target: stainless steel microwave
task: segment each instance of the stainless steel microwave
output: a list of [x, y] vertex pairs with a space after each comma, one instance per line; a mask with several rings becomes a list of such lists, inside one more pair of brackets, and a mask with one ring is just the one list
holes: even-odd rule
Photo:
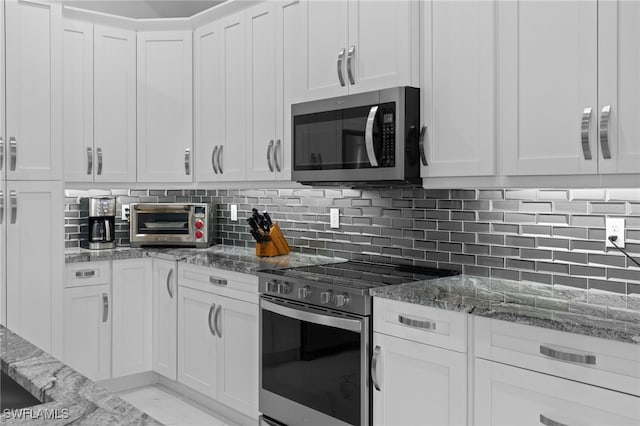
[[215, 206], [207, 203], [132, 203], [130, 207], [130, 243], [131, 247], [154, 246], [178, 246], [203, 248], [212, 245], [215, 241], [216, 234], [215, 213]]
[[357, 183], [389, 181], [418, 181], [420, 176], [419, 149], [420, 94], [418, 88], [408, 87], [399, 87], [297, 104], [292, 104], [292, 180], [304, 183]]

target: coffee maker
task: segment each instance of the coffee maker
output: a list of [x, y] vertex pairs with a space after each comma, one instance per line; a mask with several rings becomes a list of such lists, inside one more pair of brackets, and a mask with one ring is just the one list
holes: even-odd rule
[[90, 249], [110, 249], [115, 248], [115, 223], [116, 201], [115, 197], [91, 197], [89, 200], [89, 208], [88, 247]]

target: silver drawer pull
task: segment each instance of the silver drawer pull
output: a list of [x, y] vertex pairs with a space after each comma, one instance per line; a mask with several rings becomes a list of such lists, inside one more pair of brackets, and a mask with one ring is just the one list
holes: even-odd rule
[[17, 221], [18, 207], [17, 193], [15, 190], [11, 190], [9, 196], [11, 207], [11, 215], [10, 224], [16, 224]]
[[17, 158], [17, 142], [15, 137], [11, 137], [9, 138], [10, 160], [10, 171], [14, 171], [16, 170]]
[[355, 81], [353, 73], [352, 62], [354, 60], [355, 50], [355, 46], [350, 46], [347, 57], [347, 70], [348, 78], [351, 84], [355, 84]]
[[377, 370], [378, 360], [380, 356], [381, 350], [381, 346], [375, 346], [372, 358], [371, 365], [371, 377], [374, 387], [377, 391], [381, 390], [379, 383]]
[[282, 143], [280, 139], [279, 138], [276, 142], [273, 154], [273, 157], [275, 165], [277, 171], [280, 172], [282, 171], [279, 159], [280, 157], [278, 153], [281, 152], [282, 148]]
[[218, 146], [216, 145], [212, 153], [211, 159], [212, 167], [214, 171], [215, 174], [218, 174], [218, 169], [216, 163], [216, 155], [218, 150]]
[[171, 287], [172, 287], [171, 284], [172, 284], [171, 279], [173, 273], [173, 269], [170, 269], [167, 275], [166, 284], [167, 290], [169, 295], [172, 300], [173, 298], [173, 293]]
[[600, 129], [600, 140], [603, 158], [606, 159], [611, 159], [611, 153], [609, 145], [609, 126], [611, 110], [611, 105], [606, 105], [608, 106], [603, 107], [601, 114]]
[[227, 280], [225, 279], [221, 279], [216, 277], [210, 276], [209, 281], [211, 284], [227, 286]]
[[87, 175], [91, 175], [93, 171], [93, 151], [91, 147], [87, 147]]
[[214, 329], [214, 327], [212, 323], [212, 319], [216, 305], [214, 302], [210, 307], [208, 315], [208, 326], [211, 333], [214, 337], [216, 337], [216, 333]]
[[427, 125], [423, 125], [420, 131], [419, 140], [419, 144], [420, 158], [423, 166], [428, 166], [428, 162], [426, 156], [425, 145], [425, 141], [427, 129]]
[[222, 339], [222, 334], [220, 326], [220, 314], [222, 309], [222, 305], [218, 305], [217, 309], [214, 316], [214, 328], [218, 337]]
[[99, 146], [97, 149], [96, 147], [97, 161], [98, 162], [97, 169], [97, 175], [101, 175], [102, 174], [103, 162], [103, 157], [102, 150]]
[[344, 78], [343, 73], [343, 64], [345, 53], [345, 48], [341, 49], [338, 55], [337, 66], [337, 72], [340, 85], [341, 86], [345, 86]]
[[87, 278], [95, 276], [96, 272], [95, 270], [86, 270], [84, 271], [77, 271], [75, 272], [75, 276], [78, 278]]
[[272, 154], [274, 146], [274, 141], [270, 140], [268, 145], [267, 154], [267, 164], [270, 171], [271, 172], [275, 171], [274, 170], [272, 160]]
[[1, 172], [3, 168], [4, 158], [4, 140], [0, 135], [0, 172]]
[[103, 317], [102, 322], [105, 323], [108, 321], [109, 315], [109, 304], [108, 295], [105, 293], [103, 293]]
[[547, 417], [542, 414], [540, 414], [539, 419], [540, 423], [546, 426], [568, 426], [567, 424], [558, 422]]
[[436, 323], [432, 321], [427, 321], [417, 320], [406, 317], [402, 315], [398, 315], [398, 321], [403, 324], [411, 327], [424, 329], [429, 330], [436, 330]]
[[184, 163], [185, 171], [185, 175], [189, 176], [191, 173], [190, 168], [191, 156], [191, 152], [190, 148], [186, 148], [185, 151]]
[[0, 225], [2, 225], [4, 217], [4, 193], [1, 189], [0, 191]]
[[592, 111], [592, 108], [585, 108], [582, 114], [581, 123], [581, 141], [584, 159], [587, 160], [591, 160], [592, 158], [591, 150], [590, 145], [590, 132], [589, 134]]
[[560, 351], [540, 344], [540, 353], [546, 356], [563, 361], [565, 361], [582, 364], [595, 365], [596, 363], [596, 355], [586, 355]]

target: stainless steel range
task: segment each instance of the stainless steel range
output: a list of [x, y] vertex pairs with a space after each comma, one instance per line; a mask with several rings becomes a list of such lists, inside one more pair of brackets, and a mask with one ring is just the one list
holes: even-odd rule
[[261, 414], [261, 424], [278, 425], [371, 425], [371, 382], [369, 370], [371, 355], [372, 327], [371, 323], [372, 303], [369, 289], [382, 286], [432, 279], [443, 276], [454, 275], [455, 271], [430, 269], [355, 261], [340, 263], [264, 271], [258, 272], [260, 297], [260, 378], [259, 407]]

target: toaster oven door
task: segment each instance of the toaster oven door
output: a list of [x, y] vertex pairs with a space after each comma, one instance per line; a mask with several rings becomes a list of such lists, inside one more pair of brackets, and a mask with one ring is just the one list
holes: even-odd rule
[[138, 204], [132, 207], [131, 224], [131, 241], [135, 243], [150, 244], [158, 243], [160, 244], [183, 243], [192, 241], [194, 223], [193, 210], [188, 206], [165, 206]]

